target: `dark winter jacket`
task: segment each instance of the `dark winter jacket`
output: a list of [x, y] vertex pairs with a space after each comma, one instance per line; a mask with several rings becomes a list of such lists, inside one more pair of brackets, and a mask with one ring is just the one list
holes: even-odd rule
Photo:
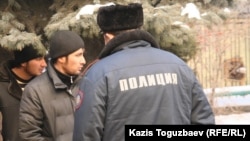
[[74, 120], [75, 100], [74, 94], [78, 89], [75, 82], [69, 89], [66, 84], [61, 81], [58, 76], [54, 69], [50, 63], [48, 63], [47, 71], [43, 74], [37, 77], [33, 80], [27, 85], [26, 85], [20, 105], [20, 135], [23, 140], [36, 141], [41, 141], [39, 140], [48, 141], [70, 141], [72, 140]]
[[131, 124], [215, 124], [214, 115], [202, 88], [191, 69], [181, 59], [169, 52], [159, 49], [151, 36], [145, 31], [136, 30], [131, 32], [123, 33], [112, 39], [106, 46], [100, 57], [101, 60], [94, 64], [87, 72], [80, 86], [80, 91], [77, 96], [82, 98], [82, 105], [76, 111], [75, 120], [74, 141], [124, 141], [124, 125]]
[[22, 91], [15, 78], [11, 72], [10, 63], [11, 62], [2, 62], [0, 66], [0, 111], [2, 115], [2, 119], [0, 119], [1, 127], [2, 127], [1, 131], [1, 135], [2, 135], [4, 141], [18, 141], [20, 140], [18, 132], [19, 109], [21, 96], [22, 95]]

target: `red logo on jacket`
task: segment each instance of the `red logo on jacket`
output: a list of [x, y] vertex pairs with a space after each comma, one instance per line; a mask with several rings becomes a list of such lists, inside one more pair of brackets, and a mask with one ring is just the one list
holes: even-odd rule
[[84, 96], [84, 92], [83, 92], [80, 90], [79, 90], [76, 96], [76, 105], [75, 110], [79, 109], [79, 108], [81, 105], [83, 101]]

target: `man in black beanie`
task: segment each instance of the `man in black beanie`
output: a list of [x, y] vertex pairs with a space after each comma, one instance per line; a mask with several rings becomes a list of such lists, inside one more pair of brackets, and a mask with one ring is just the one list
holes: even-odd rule
[[88, 70], [83, 78], [78, 95], [81, 105], [78, 105], [75, 114], [74, 141], [125, 141], [125, 125], [130, 124], [142, 125], [165, 124], [215, 124], [213, 112], [204, 92], [202, 88], [191, 69], [179, 58], [175, 55], [169, 52], [160, 49], [157, 43], [149, 33], [139, 29], [143, 24], [143, 9], [141, 4], [137, 3], [133, 3], [128, 5], [114, 5], [100, 8], [97, 17], [97, 22], [102, 31], [105, 42], [105, 46], [99, 57], [99, 61], [92, 65]]
[[[23, 90], [27, 83], [28, 83], [37, 76], [43, 73], [47, 65], [45, 60], [46, 50], [40, 41], [37, 41], [36, 44], [38, 44], [42, 47], [36, 49], [34, 44], [25, 44], [21, 49], [17, 49], [11, 50], [10, 47], [6, 47], [8, 50], [13, 51], [13, 55], [14, 59], [5, 61], [1, 63], [0, 70], [0, 114], [2, 115], [0, 118], [0, 127], [2, 139], [5, 141], [20, 141], [18, 129], [19, 119], [19, 108], [20, 102], [22, 95]], [[31, 40], [29, 39], [19, 42], [28, 42]]]
[[83, 55], [85, 51], [83, 39], [73, 31], [63, 30], [59, 30], [54, 33], [50, 39], [49, 56], [50, 59], [48, 63], [47, 71], [42, 75], [36, 78], [30, 83], [25, 88], [23, 96], [21, 100], [20, 109], [20, 130], [19, 128], [21, 139], [24, 140], [32, 140], [36, 141], [40, 140], [61, 141], [68, 141], [72, 140], [74, 120], [74, 113], [76, 104], [75, 95], [77, 93], [78, 89], [77, 81], [84, 65], [86, 61]]

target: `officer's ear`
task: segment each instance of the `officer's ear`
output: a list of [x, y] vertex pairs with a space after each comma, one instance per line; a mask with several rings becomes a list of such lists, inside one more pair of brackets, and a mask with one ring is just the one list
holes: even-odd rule
[[105, 33], [103, 34], [105, 43], [106, 45], [113, 37], [114, 39], [114, 35], [110, 33]]

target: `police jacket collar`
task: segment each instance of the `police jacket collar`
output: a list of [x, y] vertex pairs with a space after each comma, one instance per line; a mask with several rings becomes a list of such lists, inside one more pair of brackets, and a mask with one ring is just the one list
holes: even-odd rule
[[99, 59], [101, 59], [117, 51], [121, 50], [125, 47], [127, 43], [136, 41], [141, 40], [143, 40], [150, 43], [152, 47], [159, 48], [159, 46], [157, 42], [155, 40], [152, 35], [151, 36], [148, 32], [141, 30], [137, 29], [132, 31], [126, 32], [124, 32], [116, 36], [106, 44], [106, 45], [102, 51], [99, 56]]

